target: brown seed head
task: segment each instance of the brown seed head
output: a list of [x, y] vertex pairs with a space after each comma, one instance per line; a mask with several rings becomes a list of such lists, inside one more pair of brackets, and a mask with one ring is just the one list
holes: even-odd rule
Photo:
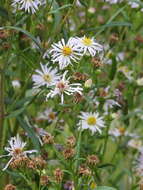
[[16, 190], [16, 186], [12, 185], [13, 184], [9, 184], [5, 186], [4, 190]]
[[47, 135], [43, 136], [43, 139], [42, 137], [44, 144], [53, 144], [54, 142], [54, 137], [49, 133]]
[[73, 101], [76, 103], [78, 103], [82, 102], [84, 98], [83, 95], [82, 95], [77, 92], [75, 94], [74, 92], [74, 97]]
[[94, 67], [97, 68], [101, 67], [103, 64], [99, 57], [94, 57], [94, 59], [93, 57], [91, 61]]
[[56, 168], [58, 169], [55, 169], [54, 174], [55, 179], [57, 183], [61, 183], [63, 178], [63, 172], [60, 168]]
[[43, 185], [47, 185], [49, 182], [49, 176], [41, 176], [40, 180], [40, 184]]
[[89, 77], [85, 74], [79, 72], [75, 72], [73, 77], [75, 81], [76, 80], [83, 80], [83, 81], [87, 80], [87, 77]]
[[72, 148], [68, 148], [64, 150], [63, 153], [64, 158], [67, 159], [72, 158], [75, 154], [75, 150]]
[[29, 158], [25, 156], [21, 156], [15, 159], [12, 159], [14, 160], [10, 163], [10, 167], [13, 169], [22, 168], [26, 166], [29, 161]]
[[95, 165], [99, 163], [99, 158], [95, 155], [89, 155], [87, 158], [87, 160], [88, 164]]
[[91, 174], [91, 170], [87, 167], [85, 165], [81, 165], [83, 166], [80, 166], [79, 170], [79, 174], [85, 176], [90, 176]]
[[67, 138], [67, 146], [70, 147], [74, 147], [76, 143], [76, 140], [74, 136], [71, 136]]

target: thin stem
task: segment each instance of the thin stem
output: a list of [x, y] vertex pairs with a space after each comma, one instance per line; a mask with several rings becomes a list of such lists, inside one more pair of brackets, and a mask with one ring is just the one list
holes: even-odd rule
[[2, 68], [0, 71], [0, 152], [2, 149], [2, 143], [3, 145], [2, 141], [3, 135], [3, 130], [4, 116], [4, 73]]

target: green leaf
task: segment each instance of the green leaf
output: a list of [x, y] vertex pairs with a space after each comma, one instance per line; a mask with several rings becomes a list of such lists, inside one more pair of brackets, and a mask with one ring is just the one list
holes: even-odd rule
[[24, 119], [19, 116], [17, 118], [17, 119], [19, 122], [21, 127], [26, 131], [32, 142], [36, 150], [40, 151], [40, 146], [39, 141], [36, 135], [35, 136], [35, 132], [31, 126], [29, 126], [29, 124], [23, 120]]
[[79, 1], [81, 4], [82, 5], [87, 8], [88, 7], [88, 3], [84, 0], [79, 0]]
[[39, 49], [42, 54], [43, 51], [38, 41], [37, 40], [32, 34], [25, 30], [21, 28], [14, 26], [3, 26], [5, 27], [0, 27], [0, 30], [4, 30], [5, 29], [12, 30], [10, 29], [14, 30], [19, 31], [23, 33], [27, 36], [32, 40], [34, 41], [32, 42], [36, 42], [35, 43], [39, 48]]
[[53, 10], [48, 13], [49, 14], [54, 14], [59, 12], [57, 11], [59, 11], [72, 6], [72, 4], [67, 4], [61, 7], [57, 7], [59, 8]]
[[7, 10], [1, 7], [0, 8], [0, 16], [8, 20], [9, 18], [8, 19], [8, 14]]
[[116, 190], [116, 189], [111, 187], [105, 186], [99, 186], [94, 189], [96, 190]]
[[14, 111], [7, 116], [6, 118], [12, 118], [17, 116], [24, 112], [25, 108], [26, 107], [23, 107], [19, 109], [15, 111]]

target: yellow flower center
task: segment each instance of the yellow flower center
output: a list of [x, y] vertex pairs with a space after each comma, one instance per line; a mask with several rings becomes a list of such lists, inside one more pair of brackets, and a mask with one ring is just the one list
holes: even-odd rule
[[92, 182], [90, 186], [91, 189], [95, 189], [97, 186], [95, 182]]
[[54, 112], [50, 112], [52, 113], [49, 113], [49, 118], [52, 120], [56, 119], [54, 118], [56, 117]]
[[125, 128], [121, 127], [120, 126], [119, 131], [121, 134], [122, 135], [126, 134], [125, 133]]
[[51, 76], [47, 74], [48, 75], [44, 75], [43, 78], [46, 82], [51, 82]]
[[88, 125], [95, 125], [96, 123], [96, 118], [93, 116], [89, 116], [91, 117], [88, 117], [87, 121]]
[[71, 48], [67, 46], [64, 46], [62, 50], [63, 55], [66, 56], [70, 56], [72, 53], [73, 52]]
[[92, 41], [93, 43], [92, 39], [85, 37], [82, 41], [84, 45], [88, 46], [92, 45]]

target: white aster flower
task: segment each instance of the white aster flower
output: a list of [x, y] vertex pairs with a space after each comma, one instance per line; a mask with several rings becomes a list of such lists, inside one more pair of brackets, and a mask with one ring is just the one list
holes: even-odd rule
[[13, 88], [18, 89], [21, 87], [20, 81], [18, 80], [13, 80], [12, 83]]
[[138, 78], [136, 81], [138, 86], [143, 86], [143, 76], [142, 78]]
[[109, 130], [109, 134], [116, 137], [125, 136], [131, 137], [138, 138], [139, 136], [133, 133], [128, 132], [124, 127], [116, 127], [114, 128]]
[[80, 38], [76, 37], [78, 38], [73, 38], [73, 42], [74, 42], [76, 46], [82, 49], [84, 55], [89, 53], [93, 58], [95, 56], [97, 52], [99, 52], [103, 50], [103, 46], [98, 43], [97, 42], [93, 37], [91, 38], [85, 36]]
[[69, 80], [70, 78], [69, 76], [66, 80], [66, 75], [68, 71], [65, 71], [61, 80], [60, 80], [56, 83], [55, 88], [50, 91], [47, 95], [47, 99], [51, 97], [52, 98], [56, 95], [60, 95], [61, 97], [61, 102], [63, 105], [64, 99], [64, 94], [68, 95], [72, 95], [77, 92], [77, 93], [82, 94], [82, 90], [83, 90], [80, 83], [76, 83], [70, 84]]
[[31, 12], [33, 14], [38, 10], [40, 5], [41, 5], [41, 1], [39, 0], [12, 0], [12, 6], [17, 9], [22, 10], [26, 10], [24, 11], [30, 13]]
[[56, 83], [60, 78], [60, 77], [57, 72], [58, 72], [56, 68], [54, 69], [47, 64], [46, 65], [40, 64], [41, 66], [41, 70], [38, 70], [37, 68], [36, 73], [38, 74], [34, 74], [32, 77], [32, 79], [34, 83], [34, 88], [38, 88], [42, 86], [45, 86], [46, 84], [46, 87], [52, 86], [52, 85], [56, 84]]
[[50, 52], [52, 55], [52, 60], [53, 62], [57, 62], [59, 63], [59, 67], [61, 70], [68, 66], [69, 65], [73, 63], [71, 62], [76, 62], [80, 60], [81, 56], [82, 56], [81, 49], [74, 44], [73, 42], [73, 38], [70, 38], [67, 43], [66, 43], [64, 39], [63, 39], [57, 43], [54, 43], [52, 46], [52, 48]]
[[49, 122], [56, 121], [56, 119], [57, 121], [56, 112], [54, 112], [52, 108], [48, 108], [43, 112], [39, 113], [37, 118], [35, 119], [40, 120], [48, 120]]
[[124, 0], [105, 0], [105, 1], [110, 3], [111, 4], [116, 4], [122, 2]]
[[133, 81], [133, 75], [132, 77], [133, 71], [129, 70], [128, 67], [124, 66], [122, 66], [118, 68], [118, 71], [123, 73], [127, 79], [131, 81], [132, 79]]
[[135, 2], [131, 1], [129, 1], [129, 6], [130, 4], [131, 8], [139, 8], [140, 6], [138, 2], [140, 2], [140, 0], [136, 0]]
[[99, 129], [106, 126], [104, 126], [105, 124], [102, 117], [100, 117], [98, 113], [86, 112], [81, 112], [81, 116], [78, 117], [81, 119], [79, 123], [77, 124], [81, 127], [80, 128], [84, 130], [84, 129], [88, 129], [91, 130], [92, 134], [97, 133], [95, 132], [99, 132], [101, 135], [101, 129]]
[[142, 141], [138, 139], [132, 139], [128, 142], [128, 146], [133, 148], [136, 149], [140, 150], [143, 146], [142, 145]]
[[43, 145], [42, 138], [43, 137], [49, 134], [48, 133], [47, 131], [46, 131], [42, 128], [40, 128], [36, 125], [35, 124], [34, 128], [36, 135], [41, 145]]
[[138, 160], [137, 158], [137, 163], [136, 170], [137, 174], [139, 177], [143, 177], [143, 152], [141, 152], [141, 155], [140, 153]]
[[24, 151], [24, 149], [26, 145], [26, 143], [21, 141], [20, 137], [19, 136], [18, 134], [16, 137], [12, 137], [8, 142], [9, 142], [9, 147], [6, 147], [5, 149], [8, 153], [9, 154], [0, 156], [0, 158], [5, 157], [11, 157], [11, 158], [3, 169], [4, 170], [6, 170], [12, 161], [14, 161], [14, 160], [24, 156], [28, 156], [26, 155], [29, 154], [37, 152], [38, 151], [34, 150]]
[[121, 106], [119, 103], [112, 99], [107, 99], [104, 104], [103, 109], [104, 109], [107, 114], [111, 108], [112, 109], [114, 106], [122, 107]]

